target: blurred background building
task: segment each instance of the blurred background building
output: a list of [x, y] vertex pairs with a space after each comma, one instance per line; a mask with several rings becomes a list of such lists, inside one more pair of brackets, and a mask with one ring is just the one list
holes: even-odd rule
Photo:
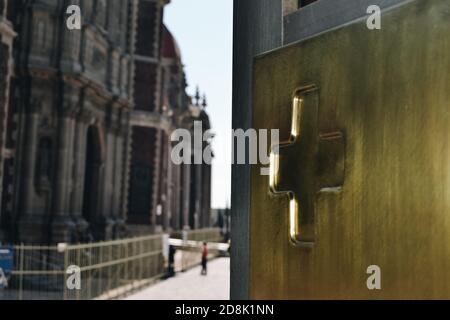
[[214, 223], [214, 226], [219, 228], [220, 232], [223, 237], [224, 241], [226, 241], [230, 240], [231, 236], [231, 210], [228, 206], [227, 208], [215, 208], [211, 209], [211, 218]]
[[55, 0], [2, 0], [0, 4], [0, 149], [1, 186], [0, 241], [34, 243], [79, 242], [112, 239], [141, 234], [210, 227], [211, 165], [174, 165], [170, 159], [171, 148], [170, 135], [177, 128], [193, 129], [194, 121], [202, 121], [204, 130], [210, 129], [205, 97], [187, 95], [180, 49], [162, 20], [166, 0], [82, 0], [69, 3], [80, 5], [82, 14], [82, 30], [69, 30], [66, 26], [68, 2]]

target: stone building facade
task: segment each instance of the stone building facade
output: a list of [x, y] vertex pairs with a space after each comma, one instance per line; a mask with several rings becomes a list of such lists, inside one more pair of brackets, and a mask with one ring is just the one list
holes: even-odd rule
[[[205, 130], [210, 129], [209, 119], [205, 111], [206, 101], [201, 102], [198, 94], [194, 102], [186, 93], [186, 83], [180, 50], [176, 41], [162, 21], [165, 1], [145, 1], [146, 10], [141, 10], [137, 24], [138, 35], [136, 43], [135, 66], [135, 106], [131, 116], [132, 131], [131, 172], [128, 218], [130, 226], [137, 232], [160, 231], [169, 232], [175, 230], [209, 227], [210, 205], [211, 169], [210, 165], [176, 165], [171, 161], [172, 143], [170, 137], [174, 130], [182, 128], [193, 131], [195, 121], [202, 121]], [[152, 46], [148, 45], [146, 37], [142, 38], [138, 34], [150, 34], [155, 40]], [[151, 148], [140, 148], [151, 140]]]
[[[175, 229], [180, 226], [171, 219], [181, 210], [173, 204], [173, 195], [181, 192], [173, 182], [177, 179], [170, 161], [169, 132], [178, 125], [174, 118], [184, 110], [189, 110], [189, 98], [186, 94], [181, 59], [163, 59], [161, 43], [166, 34], [162, 26], [163, 8], [167, 1], [157, 0], [83, 0], [59, 1], [55, 0], [11, 1], [3, 0], [1, 4], [2, 17], [0, 31], [1, 38], [0, 95], [1, 108], [0, 123], [2, 197], [0, 217], [2, 241], [32, 243], [82, 242], [118, 238], [132, 235], [143, 230], [150, 232]], [[69, 5], [79, 5], [82, 13], [82, 30], [69, 30], [66, 26], [67, 15], [66, 10]], [[148, 208], [147, 217], [135, 208]], [[177, 92], [169, 90], [165, 85], [177, 87]], [[147, 120], [150, 116], [154, 125], [149, 126]], [[143, 121], [145, 126], [135, 126], [138, 121]], [[178, 105], [164, 102], [177, 100]], [[139, 119], [139, 112], [143, 113], [143, 119]]]
[[[9, 97], [10, 99], [11, 87], [11, 78], [13, 74], [12, 55], [13, 42], [16, 35], [13, 29], [13, 27], [7, 16], [8, 4], [9, 0], [0, 0], [0, 193], [3, 197], [0, 197], [0, 207], [3, 207], [3, 200], [5, 203], [5, 208], [8, 204], [8, 201], [12, 194], [11, 190], [8, 190], [7, 186], [3, 189], [3, 181], [6, 181], [9, 173], [12, 155], [11, 144], [10, 138], [7, 141], [7, 127], [11, 119]], [[0, 229], [0, 240], [5, 237], [4, 231]], [[2, 216], [0, 210], [0, 224], [4, 221], [4, 217]]]

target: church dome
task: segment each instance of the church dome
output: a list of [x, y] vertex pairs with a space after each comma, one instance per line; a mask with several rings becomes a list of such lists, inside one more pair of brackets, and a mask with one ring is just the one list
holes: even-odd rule
[[170, 31], [168, 29], [165, 25], [163, 25], [162, 42], [162, 55], [164, 58], [168, 58], [175, 59], [181, 61], [181, 52], [177, 42]]

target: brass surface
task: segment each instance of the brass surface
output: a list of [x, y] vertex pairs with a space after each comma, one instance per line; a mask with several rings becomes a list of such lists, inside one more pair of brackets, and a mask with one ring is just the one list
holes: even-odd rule
[[311, 85], [297, 90], [292, 101], [291, 134], [288, 141], [273, 147], [271, 151], [270, 190], [276, 195], [286, 196], [289, 201], [289, 228], [290, 239], [293, 244], [310, 246], [314, 243], [315, 233], [315, 200], [317, 192], [334, 192], [343, 184], [345, 167], [344, 154], [345, 144], [342, 132], [324, 132], [318, 133], [318, 87]]
[[[255, 129], [279, 129], [282, 140], [279, 153], [272, 154], [271, 177], [260, 175], [261, 165], [252, 166], [250, 296], [254, 299], [383, 299], [413, 299], [450, 298], [450, 2], [446, 0], [421, 1], [417, 0], [382, 14], [382, 30], [368, 30], [364, 21], [343, 27], [257, 58], [254, 65], [253, 98], [253, 123]], [[366, 271], [371, 264], [381, 267], [381, 290], [369, 290], [365, 284], [369, 276]]]

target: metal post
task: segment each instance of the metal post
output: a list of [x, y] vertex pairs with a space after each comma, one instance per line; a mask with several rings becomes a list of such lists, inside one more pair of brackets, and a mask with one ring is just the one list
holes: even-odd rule
[[97, 290], [96, 294], [98, 295], [102, 293], [103, 291], [102, 287], [103, 281], [103, 265], [102, 267], [103, 261], [103, 246], [100, 246], [99, 249], [99, 261], [100, 265], [99, 270], [99, 279], [98, 284], [99, 290]]
[[[92, 274], [93, 276], [93, 271], [89, 269], [89, 270], [85, 272], [88, 274], [87, 280], [86, 282], [88, 286], [88, 289], [87, 298], [90, 299], [92, 298], [92, 283], [94, 279], [93, 280]], [[89, 266], [92, 266], [92, 246], [89, 246], [89, 257], [88, 255]]]
[[[81, 278], [81, 286], [80, 290], [76, 290], [76, 300], [80, 300], [81, 290], [85, 289], [84, 288], [84, 283], [86, 283], [85, 281], [83, 284], [83, 278], [84, 276], [82, 272], [80, 276]], [[81, 249], [79, 248], [77, 248], [77, 266], [81, 268], [83, 267], [83, 264], [81, 262]]]
[[20, 251], [19, 249], [20, 255], [20, 260], [19, 265], [20, 263], [19, 269], [20, 267], [19, 288], [19, 300], [23, 300], [23, 279], [24, 269], [23, 271], [24, 265], [24, 246], [23, 242], [20, 246]]
[[63, 297], [64, 300], [68, 300], [68, 296], [67, 279], [67, 272], [69, 260], [67, 247], [65, 251], [64, 249], [64, 270], [63, 268], [64, 275], [64, 279], [63, 286], [64, 290]]
[[[111, 280], [112, 276], [111, 269], [112, 271], [112, 266], [107, 266], [108, 270], [107, 275], [108, 279], [107, 283], [107, 287], [106, 291], [110, 291], [111, 289]], [[113, 249], [113, 245], [111, 245], [109, 246], [108, 255], [108, 262], [112, 261], [112, 256], [113, 252], [112, 247]]]
[[[137, 280], [141, 281], [142, 280], [143, 270], [143, 259], [141, 256], [139, 259], [139, 279]], [[139, 246], [139, 251], [138, 255], [142, 254], [143, 250], [142, 249], [142, 241], [140, 241], [138, 242]]]
[[[125, 262], [124, 271], [124, 279], [126, 284], [128, 284], [128, 268], [129, 262], [127, 262], [129, 261]], [[124, 255], [125, 253], [125, 258], [128, 258], [128, 247], [129, 245], [127, 241], [125, 244], [125, 248]]]

